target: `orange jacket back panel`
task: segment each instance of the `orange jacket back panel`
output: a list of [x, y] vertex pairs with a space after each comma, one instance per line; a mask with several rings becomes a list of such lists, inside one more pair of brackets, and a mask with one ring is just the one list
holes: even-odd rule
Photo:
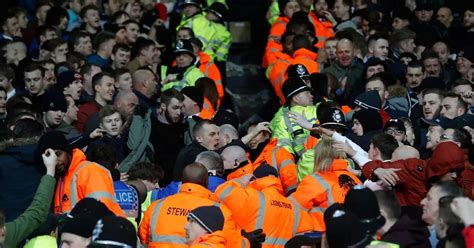
[[270, 176], [258, 179], [246, 187], [242, 183], [239, 179], [229, 181], [223, 184], [216, 189], [216, 193], [223, 202], [234, 214], [235, 221], [247, 232], [262, 228], [266, 236], [265, 241], [261, 247], [284, 247], [285, 243], [298, 233], [315, 230], [314, 223], [309, 214], [294, 204], [288, 199], [282, 195], [283, 193], [279, 179], [275, 177]]
[[317, 54], [304, 48], [299, 48], [301, 49], [296, 50], [293, 55], [293, 59], [292, 64], [303, 64], [306, 68], [310, 74], [319, 72], [319, 65], [316, 61], [317, 57]]
[[220, 72], [218, 68], [212, 60], [210, 56], [204, 52], [200, 51], [199, 54], [200, 62], [199, 69], [206, 77], [211, 78], [214, 82], [217, 89], [218, 97], [219, 97], [218, 106], [220, 106], [220, 104], [223, 99], [225, 92], [224, 93], [224, 88], [222, 82], [222, 77]]
[[125, 217], [124, 213], [118, 204], [115, 199], [114, 188], [112, 179], [109, 170], [98, 164], [86, 160], [85, 154], [79, 149], [74, 149], [70, 166], [65, 176], [59, 179], [55, 192], [54, 203], [54, 213], [61, 214], [70, 212], [77, 202], [84, 198], [94, 198], [105, 204], [111, 211], [120, 216]]
[[183, 183], [179, 193], [152, 203], [145, 213], [144, 217], [139, 228], [139, 237], [142, 243], [151, 247], [188, 247], [185, 242], [185, 226], [187, 222], [187, 217], [190, 211], [200, 206], [216, 205], [220, 207], [223, 213], [225, 221], [224, 226], [224, 232], [225, 236], [228, 241], [226, 247], [241, 247], [244, 241], [240, 234], [240, 230], [236, 225], [232, 218], [232, 213], [224, 206], [220, 204], [216, 196], [207, 189], [199, 185], [190, 183]]
[[326, 39], [333, 37], [334, 37], [334, 33], [331, 22], [327, 20], [323, 22], [315, 15], [314, 11], [310, 11], [309, 18], [314, 27], [318, 41], [316, 45], [317, 48], [323, 48], [325, 43]]
[[347, 192], [352, 187], [362, 183], [359, 179], [347, 170], [348, 164], [347, 160], [339, 159], [335, 159], [328, 172], [316, 172], [305, 177], [298, 186], [296, 190], [289, 198], [298, 203], [312, 215], [316, 223], [324, 226], [323, 214], [326, 208], [335, 203], [343, 203]]

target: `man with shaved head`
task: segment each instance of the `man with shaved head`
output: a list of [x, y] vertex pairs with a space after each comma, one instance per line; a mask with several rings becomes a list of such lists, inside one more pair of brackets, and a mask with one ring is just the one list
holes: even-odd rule
[[186, 235], [184, 227], [186, 225], [189, 212], [197, 207], [217, 205], [222, 210], [224, 217], [224, 226], [223, 231], [227, 241], [228, 247], [240, 247], [247, 240], [242, 237], [240, 228], [237, 227], [231, 216], [231, 212], [223, 204], [219, 204], [219, 200], [212, 192], [207, 189], [208, 179], [208, 171], [206, 167], [199, 163], [191, 163], [184, 168], [182, 172], [182, 184], [177, 194], [170, 196], [158, 201], [154, 201], [147, 210], [140, 225], [138, 235], [142, 244], [150, 247], [173, 246], [178, 246], [182, 245]]
[[158, 91], [157, 86], [158, 88], [158, 80], [156, 75], [149, 69], [139, 69], [134, 72], [132, 77], [133, 87], [134, 92], [137, 96], [139, 100], [139, 105], [145, 108], [155, 108], [156, 104], [155, 98]]
[[240, 139], [239, 138], [238, 132], [236, 128], [229, 124], [224, 124], [219, 127], [219, 148], [225, 147], [227, 145], [232, 142], [232, 140]]
[[411, 146], [405, 145], [399, 147], [392, 153], [392, 157], [391, 161], [396, 161], [400, 160], [413, 158], [418, 159], [420, 159], [420, 155], [417, 149]]
[[354, 48], [354, 44], [350, 39], [346, 38], [342, 38], [337, 42], [336, 49], [336, 63], [332, 64], [330, 67], [326, 68], [324, 72], [332, 75], [340, 82], [341, 86], [339, 89], [336, 89], [336, 94], [344, 99], [344, 104], [351, 103], [353, 102], [359, 93], [364, 91], [363, 77], [364, 75], [364, 66], [362, 62], [359, 58], [355, 57]]
[[221, 151], [221, 156], [223, 161], [224, 169], [224, 176], [229, 180], [240, 177], [244, 175], [253, 173], [253, 166], [248, 159], [246, 155], [246, 151], [242, 147], [238, 146], [230, 146]]

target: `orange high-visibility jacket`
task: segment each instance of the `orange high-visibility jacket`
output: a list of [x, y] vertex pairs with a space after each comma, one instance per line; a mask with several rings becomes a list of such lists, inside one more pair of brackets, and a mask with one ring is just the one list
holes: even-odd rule
[[284, 16], [279, 16], [275, 21], [272, 26], [269, 33], [268, 42], [275, 42], [281, 44], [281, 36], [285, 33], [287, 24], [290, 20], [288, 17]]
[[323, 22], [317, 17], [314, 11], [311, 11], [310, 15], [309, 13], [309, 18], [314, 27], [318, 41], [316, 45], [317, 48], [323, 48], [325, 43], [326, 39], [334, 37], [334, 33], [333, 28], [331, 22], [327, 20]]
[[293, 59], [292, 64], [303, 64], [306, 68], [310, 74], [319, 72], [319, 65], [316, 61], [317, 58], [317, 54], [311, 51], [304, 48], [299, 48], [301, 49], [296, 50], [293, 55]]
[[334, 203], [343, 203], [347, 192], [352, 187], [362, 183], [359, 179], [347, 170], [348, 166], [347, 160], [341, 159], [335, 159], [328, 172], [315, 172], [304, 177], [294, 193], [288, 198], [295, 202], [299, 203], [302, 208], [308, 211], [312, 216], [316, 223], [324, 226], [323, 214], [327, 207], [328, 207]]
[[249, 161], [245, 164], [240, 166], [227, 176], [226, 180], [231, 180], [236, 178], [240, 178], [241, 176], [249, 174], [253, 174], [254, 168], [254, 167], [250, 161]]
[[213, 118], [217, 111], [212, 105], [212, 104], [208, 98], [204, 96], [204, 100], [203, 105], [201, 111], [199, 115], [202, 119], [206, 119], [210, 120]]
[[196, 184], [188, 183], [184, 183], [181, 187], [179, 193], [152, 203], [145, 213], [138, 232], [141, 243], [151, 248], [164, 247], [188, 247], [185, 241], [185, 226], [187, 222], [187, 217], [190, 211], [201, 206], [208, 206], [212, 205], [219, 206], [224, 216], [225, 221], [223, 231], [227, 240], [226, 247], [249, 247], [248, 241], [241, 236], [240, 229], [236, 224], [232, 218], [232, 214], [228, 208], [221, 204], [217, 197], [206, 188]]
[[266, 238], [261, 247], [283, 247], [287, 241], [299, 233], [315, 230], [314, 222], [309, 214], [284, 196], [280, 181], [279, 179], [273, 176], [267, 176], [256, 180], [245, 187], [240, 179], [235, 179], [224, 183], [216, 189], [216, 194], [233, 213], [235, 221], [247, 232], [262, 228]]
[[217, 231], [212, 233], [198, 238], [190, 247], [191, 248], [211, 248], [209, 247], [216, 248], [222, 248], [226, 247], [226, 239], [224, 233], [221, 231]]
[[283, 94], [281, 90], [283, 84], [287, 77], [287, 70], [290, 65], [293, 64], [293, 58], [288, 55], [288, 54], [279, 52], [281, 53], [279, 53], [275, 54], [279, 56], [279, 58], [267, 68], [267, 76], [271, 83], [275, 92], [279, 99], [281, 104], [284, 105], [285, 101], [284, 95]]
[[199, 67], [200, 71], [204, 74], [205, 77], [211, 78], [214, 82], [216, 86], [218, 94], [219, 102], [218, 100], [218, 105], [219, 107], [222, 100], [223, 100], [224, 94], [224, 88], [222, 82], [222, 77], [220, 72], [218, 68], [215, 64], [212, 59], [209, 55], [202, 51], [200, 51], [198, 55], [199, 55]]
[[66, 175], [59, 179], [55, 192], [54, 203], [54, 213], [59, 214], [69, 213], [75, 205], [83, 198], [93, 198], [105, 204], [114, 214], [124, 217], [126, 216], [118, 204], [115, 199], [114, 188], [112, 178], [108, 169], [94, 162], [87, 161], [84, 153], [79, 149], [74, 149], [71, 163]]

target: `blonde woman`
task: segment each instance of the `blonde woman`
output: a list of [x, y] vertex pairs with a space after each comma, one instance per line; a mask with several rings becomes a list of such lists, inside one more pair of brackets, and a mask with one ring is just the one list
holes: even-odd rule
[[345, 153], [337, 151], [333, 148], [333, 141], [330, 139], [323, 138], [318, 143], [314, 149], [314, 170], [312, 174], [305, 176], [295, 191], [289, 198], [298, 203], [311, 214], [317, 223], [324, 226], [323, 215], [325, 209], [335, 203], [343, 203], [348, 190], [356, 185], [361, 184], [361, 182], [356, 176], [349, 172]]

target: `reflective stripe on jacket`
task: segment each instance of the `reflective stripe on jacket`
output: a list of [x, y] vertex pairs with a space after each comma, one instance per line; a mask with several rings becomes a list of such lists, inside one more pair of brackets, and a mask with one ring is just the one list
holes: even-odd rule
[[87, 161], [84, 153], [79, 149], [74, 149], [70, 166], [65, 176], [59, 179], [56, 189], [54, 200], [54, 212], [58, 214], [68, 213], [82, 198], [93, 198], [105, 204], [111, 211], [120, 216], [125, 217], [125, 215], [116, 201], [114, 195], [114, 188], [112, 178], [108, 169], [96, 163]]

